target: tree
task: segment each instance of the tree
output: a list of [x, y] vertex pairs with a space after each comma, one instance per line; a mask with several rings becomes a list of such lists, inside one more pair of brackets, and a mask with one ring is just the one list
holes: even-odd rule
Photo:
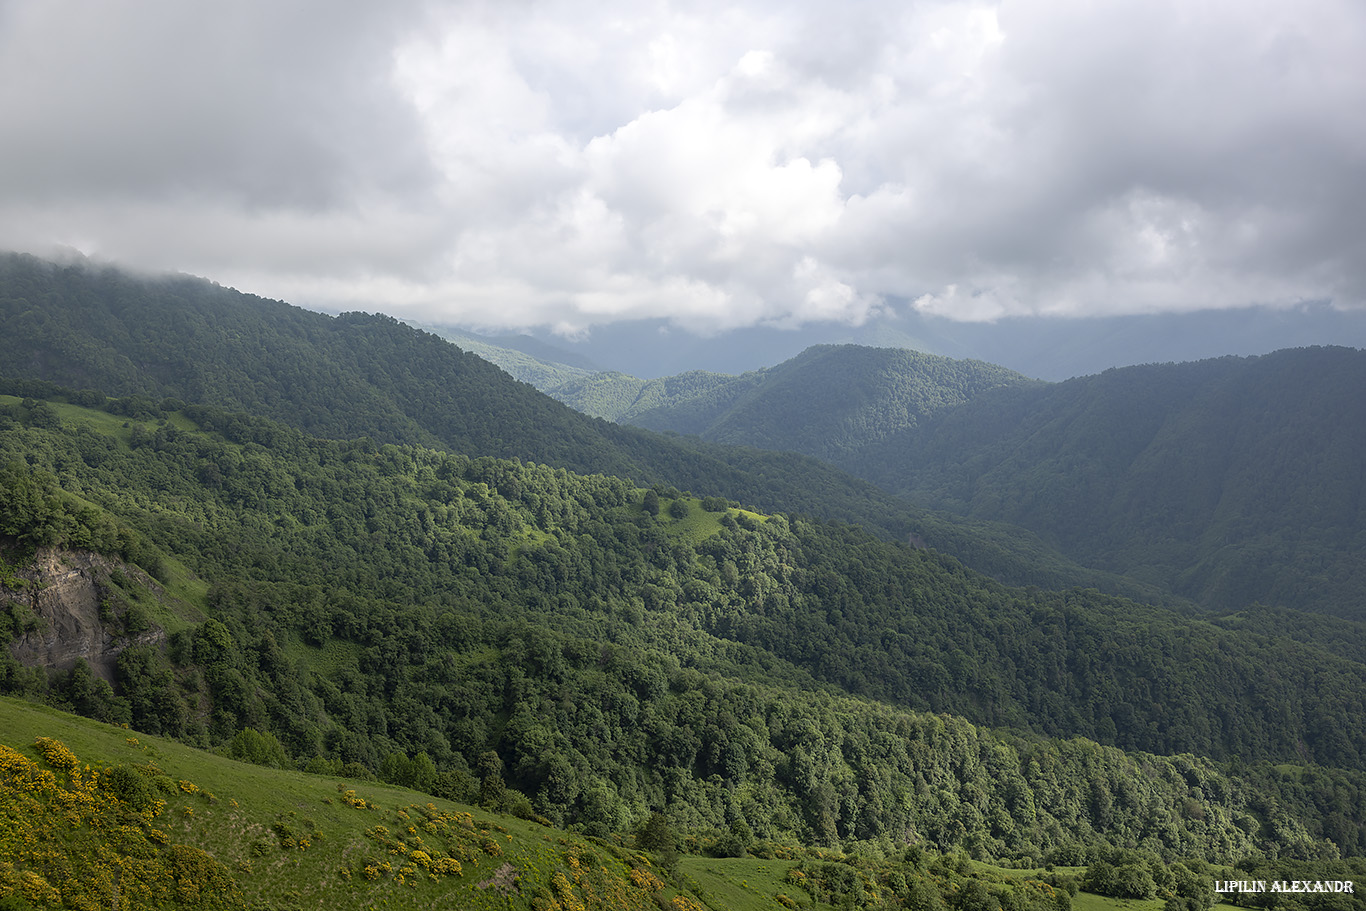
[[479, 757], [478, 766], [482, 776], [479, 792], [479, 805], [491, 809], [500, 806], [505, 796], [507, 788], [502, 776], [503, 764], [501, 757], [493, 750], [482, 752]]
[[665, 814], [655, 810], [642, 824], [635, 834], [636, 846], [642, 849], [658, 853], [669, 851], [676, 852], [678, 847], [678, 837]]

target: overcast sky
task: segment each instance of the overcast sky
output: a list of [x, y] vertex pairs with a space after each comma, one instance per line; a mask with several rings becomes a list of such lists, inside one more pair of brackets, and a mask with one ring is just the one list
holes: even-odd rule
[[585, 328], [621, 319], [661, 316], [701, 332], [755, 324], [860, 323], [889, 308], [912, 308], [971, 321], [1018, 314], [1141, 313], [1330, 300], [1338, 307], [1366, 307], [1366, 7], [1360, 0], [1067, 0], [678, 3], [660, 2], [385, 2], [0, 0], [0, 247], [33, 251], [59, 243], [117, 263], [180, 271], [317, 309], [362, 309], [465, 326]]

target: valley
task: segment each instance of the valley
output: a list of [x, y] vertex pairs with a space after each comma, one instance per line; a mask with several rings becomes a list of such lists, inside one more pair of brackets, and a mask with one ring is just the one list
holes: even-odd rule
[[[640, 430], [577, 413], [447, 342], [382, 316], [314, 314], [186, 278], [153, 279], [9, 256], [0, 269], [0, 638], [5, 745], [47, 772], [37, 738], [57, 738], [93, 767], [146, 765], [139, 748], [154, 737], [165, 778], [213, 791], [162, 833], [210, 858], [196, 861], [224, 908], [454, 900], [462, 907], [903, 907], [981, 911], [1101, 907], [1097, 892], [1173, 908], [1210, 906], [1217, 879], [1359, 878], [1366, 847], [1366, 649], [1351, 555], [1359, 532], [1358, 353], [1339, 348], [1118, 372], [1049, 385], [979, 362], [831, 346], [738, 379], [702, 374], [632, 388]], [[402, 812], [495, 835], [526, 887], [491, 899], [468, 875], [441, 877], [432, 864], [361, 860], [365, 850], [413, 854], [412, 840], [366, 838], [337, 796], [352, 792], [391, 835]], [[439, 853], [491, 872], [494, 854], [445, 834]], [[280, 864], [278, 824], [309, 841], [309, 868]], [[273, 788], [310, 807], [311, 829], [274, 802], [230, 814]], [[83, 617], [74, 651], [43, 649], [65, 617]], [[1225, 554], [1194, 552], [1195, 566], [1156, 560], [1217, 539]], [[224, 833], [273, 830], [262, 855]], [[172, 850], [153, 839], [148, 863]], [[23, 873], [0, 865], [0, 886]]]

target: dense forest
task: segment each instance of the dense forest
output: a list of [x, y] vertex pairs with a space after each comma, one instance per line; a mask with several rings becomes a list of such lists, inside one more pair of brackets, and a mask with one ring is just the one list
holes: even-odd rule
[[[49, 697], [93, 715], [208, 745], [267, 731], [287, 757], [350, 765], [469, 799], [494, 777], [551, 820], [611, 832], [665, 806], [686, 829], [721, 832], [741, 815], [755, 837], [817, 840], [911, 837], [994, 857], [1040, 857], [1071, 844], [1135, 842], [1169, 854], [1191, 840], [1224, 858], [1259, 845], [1312, 853], [1315, 838], [1358, 851], [1366, 821], [1343, 792], [1360, 793], [1366, 666], [1314, 646], [1185, 619], [1095, 593], [1008, 589], [931, 552], [883, 541], [850, 527], [742, 510], [726, 501], [540, 466], [366, 441], [323, 441], [259, 418], [199, 407], [135, 417], [136, 400], [112, 400], [104, 411], [12, 398], [0, 444], [6, 494], [0, 529], [17, 548], [76, 546], [119, 555], [170, 581], [181, 564], [206, 581], [209, 622], [173, 631], [165, 650], [135, 645], [119, 653], [114, 688], [80, 668], [49, 679], [9, 662], [3, 678], [8, 691]], [[1323, 792], [1261, 801], [1250, 777], [1276, 778], [1269, 761], [1319, 763]], [[155, 600], [126, 577], [109, 582], [108, 610], [125, 624], [156, 622]], [[1236, 779], [1193, 754], [1253, 765]], [[14, 599], [7, 620], [13, 636], [33, 625]], [[1205, 799], [1215, 806], [1172, 816], [1170, 808]], [[1018, 732], [993, 736], [974, 723]]]

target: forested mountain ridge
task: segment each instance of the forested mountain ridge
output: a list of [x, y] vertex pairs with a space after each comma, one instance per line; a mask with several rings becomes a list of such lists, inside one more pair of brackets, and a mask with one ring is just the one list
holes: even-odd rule
[[[1258, 849], [1318, 857], [1324, 837], [1349, 854], [1366, 845], [1362, 727], [1366, 666], [1306, 645], [1153, 613], [1095, 593], [1007, 590], [941, 556], [878, 540], [854, 529], [655, 494], [616, 479], [412, 447], [318, 440], [258, 418], [201, 408], [136, 417], [128, 399], [94, 412], [59, 402], [6, 400], [0, 437], [0, 520], [13, 592], [26, 547], [82, 546], [136, 561], [201, 605], [209, 622], [174, 617], [127, 576], [107, 590], [111, 621], [165, 624], [169, 649], [129, 646], [118, 656], [116, 691], [76, 670], [47, 677], [5, 662], [0, 680], [8, 691], [47, 696], [93, 715], [204, 744], [235, 742], [247, 728], [268, 732], [295, 759], [355, 764], [404, 784], [420, 781], [472, 800], [493, 774], [538, 813], [605, 833], [635, 825], [652, 806], [730, 851], [724, 834], [833, 843], [887, 837], [1017, 859], [1126, 843], [1170, 856], [1193, 850], [1228, 859]], [[1220, 754], [1244, 760], [1234, 778], [1203, 759], [1127, 754], [1091, 743], [994, 734], [947, 716], [918, 713], [915, 706], [1048, 733], [1086, 733], [1119, 745]], [[1299, 760], [1304, 753], [1350, 770], [1285, 771], [1254, 759]], [[11, 634], [33, 623], [10, 596], [3, 619]], [[195, 597], [184, 567], [211, 584]]]
[[413, 443], [450, 448], [460, 452], [544, 463], [585, 473], [599, 472], [737, 498], [764, 508], [800, 508], [866, 524], [898, 538], [910, 530], [907, 509], [875, 488], [811, 460], [674, 443], [660, 436], [585, 417], [447, 342], [383, 316], [352, 313], [335, 318], [247, 295], [189, 277], [144, 277], [82, 264], [59, 266], [24, 255], [0, 255], [0, 317], [7, 330], [0, 339], [2, 374], [118, 396], [143, 396], [156, 403], [165, 398], [262, 414], [321, 437], [347, 439], [366, 436], [380, 443]]
[[549, 394], [586, 413], [650, 429], [697, 435], [710, 441], [798, 452], [840, 464], [864, 446], [918, 425], [936, 413], [960, 405], [984, 391], [1004, 386], [1043, 385], [1001, 367], [975, 361], [960, 361], [904, 349], [818, 344], [779, 365], [734, 377], [696, 372], [647, 381], [613, 373], [577, 378], [547, 389]]
[[[721, 442], [802, 453], [823, 459], [911, 502], [967, 517], [1022, 527], [1082, 565], [1142, 581], [1214, 611], [1237, 611], [1257, 601], [1362, 620], [1366, 615], [1366, 570], [1358, 557], [1366, 543], [1366, 482], [1359, 455], [1366, 447], [1366, 352], [1344, 348], [1291, 349], [1266, 355], [1122, 368], [1058, 383], [1037, 382], [989, 365], [884, 349], [820, 345], [783, 364], [754, 373], [685, 384], [685, 395], [621, 409], [621, 420]], [[571, 382], [564, 400], [584, 409], [596, 401], [592, 377]], [[643, 389], [665, 389], [691, 375], [637, 383]], [[627, 389], [626, 379], [608, 381], [607, 391]]]
[[[58, 265], [25, 255], [0, 254], [0, 376], [92, 390], [94, 395], [141, 396], [152, 406], [166, 399], [255, 412], [322, 437], [437, 446], [472, 454], [544, 463], [583, 473], [599, 472], [745, 502], [761, 510], [798, 512], [862, 525], [892, 539], [914, 539], [952, 554], [1005, 581], [1051, 587], [1083, 585], [1158, 602], [1165, 597], [1158, 589], [1080, 567], [1043, 545], [1037, 537], [984, 523], [964, 523], [917, 508], [819, 460], [791, 453], [737, 448], [665, 436], [586, 417], [442, 339], [383, 316], [354, 313], [333, 317], [247, 295], [187, 276], [148, 277], [84, 263]], [[10, 387], [22, 394], [45, 395], [42, 384]]]
[[1043, 387], [996, 390], [939, 416], [930, 424], [870, 446], [845, 466], [891, 491], [964, 514], [1002, 520], [1029, 528], [1082, 563], [1147, 579], [1216, 610], [1236, 610], [1256, 601], [1366, 620], [1366, 568], [1359, 559], [1366, 542], [1366, 480], [1361, 455], [1366, 446], [1366, 352], [1343, 348], [1306, 348], [1260, 356], [1119, 369]]

